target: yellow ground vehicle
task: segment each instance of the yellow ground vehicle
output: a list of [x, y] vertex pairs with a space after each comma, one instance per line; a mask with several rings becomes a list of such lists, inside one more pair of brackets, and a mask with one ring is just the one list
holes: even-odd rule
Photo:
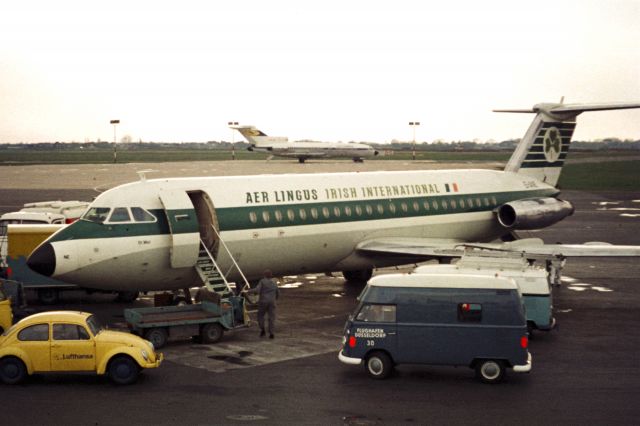
[[0, 333], [1, 333], [10, 328], [12, 324], [13, 319], [13, 315], [12, 310], [11, 301], [4, 293], [0, 285]]
[[105, 330], [94, 315], [82, 312], [62, 311], [54, 311], [32, 315], [18, 322], [0, 336], [0, 380], [8, 384], [18, 383], [30, 374], [52, 372], [94, 372], [100, 375], [107, 374], [111, 380], [118, 384], [131, 384], [136, 380], [141, 369], [159, 367], [163, 358], [162, 354], [156, 352], [150, 342], [129, 333]]

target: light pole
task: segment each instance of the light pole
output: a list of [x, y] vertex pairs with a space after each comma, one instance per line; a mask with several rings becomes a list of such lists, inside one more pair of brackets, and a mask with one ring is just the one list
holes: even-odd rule
[[412, 153], [412, 159], [415, 160], [416, 158], [415, 148], [416, 138], [416, 127], [420, 125], [420, 122], [409, 122], [409, 124], [413, 129], [413, 134]]
[[113, 125], [114, 131], [114, 145], [113, 158], [113, 162], [116, 163], [117, 161], [116, 141], [116, 125], [120, 123], [120, 121], [118, 120], [111, 120], [110, 123], [111, 124]]
[[[236, 159], [235, 154], [235, 145], [234, 138], [235, 134], [234, 129], [231, 129], [232, 133], [232, 160], [234, 160]], [[238, 124], [238, 122], [230, 121], [228, 123], [229, 126], [237, 126]]]

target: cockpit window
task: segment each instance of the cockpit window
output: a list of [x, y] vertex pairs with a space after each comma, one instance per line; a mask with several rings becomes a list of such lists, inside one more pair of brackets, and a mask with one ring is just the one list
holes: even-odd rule
[[152, 222], [156, 221], [156, 220], [155, 216], [154, 216], [142, 208], [138, 207], [131, 207], [131, 212], [136, 223], [137, 222]]
[[83, 220], [85, 220], [97, 223], [103, 223], [108, 216], [111, 209], [110, 208], [94, 207], [88, 210], [82, 217]]
[[126, 207], [118, 207], [113, 209], [113, 213], [111, 215], [109, 219], [109, 222], [130, 222], [131, 220], [128, 210]]

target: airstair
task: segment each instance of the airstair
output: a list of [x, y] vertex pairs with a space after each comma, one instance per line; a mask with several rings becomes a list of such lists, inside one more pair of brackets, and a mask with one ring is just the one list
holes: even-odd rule
[[225, 273], [222, 272], [214, 257], [202, 239], [200, 241], [199, 255], [195, 267], [197, 272], [205, 286], [210, 290], [218, 294], [223, 298], [229, 297], [233, 292], [229, 283], [227, 277], [232, 270], [236, 267], [244, 282], [243, 288], [249, 288], [249, 284], [247, 280], [227, 246], [221, 238], [217, 230], [212, 227], [217, 235], [221, 245], [226, 251], [233, 264], [231, 268]]

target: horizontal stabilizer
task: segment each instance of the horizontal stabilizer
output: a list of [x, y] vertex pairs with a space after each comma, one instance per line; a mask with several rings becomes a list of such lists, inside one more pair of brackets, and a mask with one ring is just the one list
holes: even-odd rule
[[599, 103], [597, 104], [538, 104], [529, 109], [496, 109], [492, 112], [521, 113], [536, 113], [542, 111], [555, 114], [560, 113], [574, 113], [577, 115], [583, 112], [612, 110], [629, 109], [640, 108], [640, 103]]

